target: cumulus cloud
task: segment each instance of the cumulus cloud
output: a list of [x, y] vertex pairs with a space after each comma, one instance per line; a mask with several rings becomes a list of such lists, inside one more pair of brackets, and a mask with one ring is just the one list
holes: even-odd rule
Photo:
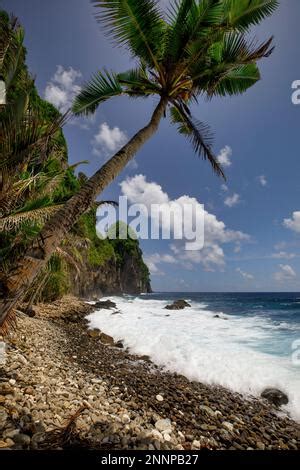
[[92, 151], [94, 155], [99, 156], [106, 156], [114, 153], [121, 149], [128, 139], [126, 133], [118, 127], [111, 128], [105, 121], [100, 126], [92, 141]]
[[239, 194], [235, 193], [231, 196], [229, 196], [225, 199], [224, 204], [229, 207], [231, 208], [235, 206], [240, 203], [240, 198]]
[[220, 165], [224, 167], [228, 167], [231, 166], [232, 162], [231, 161], [232, 151], [231, 147], [227, 146], [225, 146], [220, 152], [218, 156], [217, 155], [217, 160], [220, 164]]
[[236, 270], [244, 279], [249, 280], [253, 280], [254, 278], [254, 276], [253, 275], [248, 273], [244, 271], [240, 268], [237, 268]]
[[182, 245], [178, 243], [171, 244], [170, 247], [173, 252], [176, 256], [178, 260], [185, 269], [192, 270], [194, 266], [200, 264], [207, 271], [213, 271], [216, 269], [223, 270], [225, 266], [225, 255], [223, 249], [218, 242], [212, 242], [206, 239], [203, 249], [198, 251], [184, 251]]
[[297, 232], [295, 233], [300, 233], [300, 211], [296, 211], [292, 213], [292, 218], [288, 218], [284, 219], [283, 225], [287, 228], [291, 230]]
[[262, 186], [264, 187], [267, 186], [268, 183], [266, 177], [263, 175], [261, 175], [257, 177], [258, 181], [261, 185]]
[[146, 254], [145, 253], [144, 258], [145, 262], [149, 269], [151, 274], [154, 275], [164, 275], [164, 272], [160, 269], [159, 265], [164, 264], [175, 264], [178, 262], [177, 261], [174, 256], [173, 256], [169, 254], [163, 254], [155, 253], [150, 255]]
[[[225, 256], [222, 245], [229, 243], [235, 243], [245, 241], [249, 241], [250, 237], [242, 232], [228, 229], [224, 223], [217, 219], [215, 215], [210, 213], [204, 209], [202, 204], [196, 199], [186, 195], [180, 197], [172, 200], [159, 184], [147, 181], [145, 176], [140, 174], [125, 180], [120, 184], [123, 195], [127, 197], [130, 204], [142, 204], [146, 209], [151, 218], [151, 226], [157, 226], [163, 230], [169, 230], [173, 238], [180, 228], [178, 225], [182, 223], [182, 217], [176, 217], [176, 210], [183, 208], [188, 208], [193, 215], [204, 220], [204, 246], [201, 250], [195, 251], [191, 251], [185, 250], [186, 239], [179, 240], [175, 240], [169, 245], [174, 258], [188, 269], [197, 264], [201, 264], [205, 269], [210, 270], [216, 268], [223, 268], [225, 264]], [[153, 204], [159, 204], [163, 211], [158, 215], [150, 211]], [[175, 213], [175, 217], [171, 216]], [[158, 260], [156, 257], [156, 265]]]
[[287, 282], [292, 280], [297, 276], [295, 271], [294, 270], [290, 265], [286, 265], [280, 264], [279, 266], [280, 270], [274, 273], [274, 278], [276, 282]]
[[48, 83], [45, 90], [45, 99], [54, 105], [60, 112], [64, 113], [70, 109], [75, 96], [79, 93], [81, 88], [78, 83], [82, 76], [81, 72], [70, 67], [67, 69], [60, 65], [59, 65], [54, 75]]

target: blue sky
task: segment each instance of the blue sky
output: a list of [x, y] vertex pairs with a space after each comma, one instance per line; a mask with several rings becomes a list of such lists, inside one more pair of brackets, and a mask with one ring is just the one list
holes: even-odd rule
[[[222, 181], [213, 174], [209, 165], [195, 157], [189, 145], [165, 119], [155, 137], [140, 151], [135, 164], [130, 165], [105, 192], [102, 198], [117, 199], [120, 194], [131, 191], [139, 198], [139, 188], [143, 185], [151, 197], [164, 198], [171, 203], [183, 197], [192, 198], [205, 205], [209, 226], [206, 249], [192, 256], [178, 243], [176, 247], [172, 242], [155, 240], [142, 241], [142, 247], [152, 272], [152, 283], [155, 290], [170, 291], [298, 291], [300, 276], [300, 194], [300, 164], [299, 153], [300, 107], [292, 104], [292, 82], [300, 79], [299, 36], [300, 0], [281, 1], [279, 11], [252, 32], [260, 41], [274, 34], [276, 47], [272, 56], [260, 63], [262, 80], [245, 94], [234, 98], [214, 99], [210, 102], [201, 101], [193, 112], [198, 118], [210, 124], [215, 134], [215, 152], [226, 161], [227, 188], [222, 187]], [[116, 49], [103, 34], [93, 15], [93, 9], [88, 0], [0, 0], [0, 5], [18, 16], [26, 31], [25, 43], [28, 50], [28, 63], [40, 93], [62, 107], [66, 107], [82, 83], [90, 78], [91, 74], [104, 67], [118, 71], [126, 70], [131, 65], [126, 51]], [[90, 163], [81, 169], [91, 175], [112, 152], [147, 121], [155, 104], [155, 100], [129, 101], [123, 98], [104, 104], [91, 121], [76, 121], [65, 128], [69, 149], [69, 163], [87, 159]]]

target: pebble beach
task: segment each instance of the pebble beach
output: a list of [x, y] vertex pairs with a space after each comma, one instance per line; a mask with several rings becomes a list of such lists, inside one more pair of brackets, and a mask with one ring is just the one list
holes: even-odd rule
[[4, 450], [17, 449], [132, 449], [155, 450], [198, 450], [202, 449], [221, 450], [298, 450], [300, 446], [300, 425], [264, 400], [240, 395], [224, 388], [190, 381], [182, 375], [166, 372], [151, 362], [150, 357], [134, 355], [124, 348], [122, 343], [98, 330], [89, 330], [86, 316], [94, 311], [94, 306], [74, 297], [66, 297], [59, 301], [34, 307], [35, 316], [31, 318], [18, 311], [16, 327], [5, 340], [5, 359], [0, 366], [0, 448]]

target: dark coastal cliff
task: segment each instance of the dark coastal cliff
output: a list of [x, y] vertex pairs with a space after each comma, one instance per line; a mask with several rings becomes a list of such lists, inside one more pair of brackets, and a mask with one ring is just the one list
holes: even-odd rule
[[98, 237], [96, 231], [96, 219], [95, 214], [92, 210], [76, 225], [74, 230], [81, 231], [82, 242], [81, 257], [82, 262], [79, 270], [73, 269], [70, 270], [70, 284], [69, 292], [82, 297], [86, 297], [117, 294], [127, 293], [128, 294], [138, 294], [144, 292], [151, 292], [149, 271], [143, 260], [143, 255], [138, 241], [129, 237], [124, 240], [119, 238], [111, 240], [108, 239], [104, 240]]
[[96, 267], [92, 267], [87, 264], [84, 265], [82, 270], [78, 276], [73, 277], [74, 281], [70, 288], [70, 292], [81, 297], [91, 297], [105, 295], [116, 295], [124, 293], [131, 294], [138, 294], [144, 292], [151, 292], [151, 287], [149, 279], [145, 274], [144, 269], [141, 263], [143, 263], [141, 254], [133, 255], [125, 254], [125, 265], [120, 267], [115, 258], [106, 261], [102, 266]]

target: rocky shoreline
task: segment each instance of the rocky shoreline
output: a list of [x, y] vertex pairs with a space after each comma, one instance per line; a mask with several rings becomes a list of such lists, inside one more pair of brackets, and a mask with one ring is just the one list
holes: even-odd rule
[[278, 411], [263, 400], [245, 398], [220, 387], [215, 387], [189, 381], [180, 375], [163, 372], [146, 357], [138, 357], [123, 349], [120, 342], [115, 344], [110, 336], [88, 330], [85, 316], [95, 309], [91, 305], [72, 297], [66, 297], [60, 301], [35, 307], [35, 317], [30, 318], [19, 311], [17, 321], [17, 329], [6, 340], [6, 362], [0, 365], [0, 449], [121, 449], [178, 450], [221, 449], [244, 450], [248, 449], [271, 450], [300, 450], [300, 425]]

